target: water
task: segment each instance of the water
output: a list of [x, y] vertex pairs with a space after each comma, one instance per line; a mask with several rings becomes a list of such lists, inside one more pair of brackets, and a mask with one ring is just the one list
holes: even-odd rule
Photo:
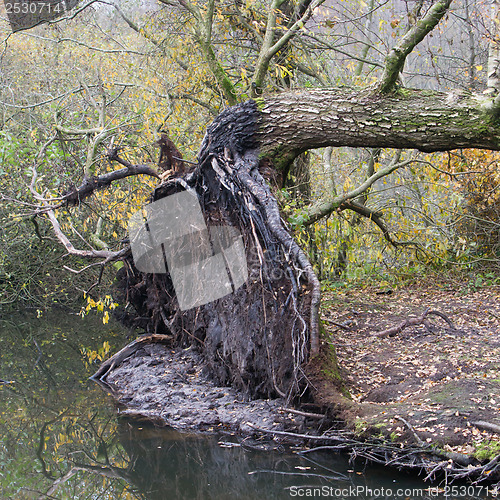
[[230, 435], [206, 436], [182, 434], [170, 429], [158, 429], [146, 423], [135, 423], [118, 418], [114, 403], [88, 378], [95, 370], [100, 361], [89, 362], [94, 352], [101, 356], [105, 354], [107, 340], [113, 353], [127, 342], [126, 333], [116, 325], [103, 325], [99, 318], [81, 318], [61, 312], [53, 312], [38, 318], [29, 313], [0, 319], [0, 379], [7, 383], [0, 385], [0, 499], [140, 499], [155, 500], [178, 499], [251, 500], [305, 498], [413, 499], [487, 497], [479, 488], [459, 491], [447, 497], [415, 477], [379, 467], [349, 464], [347, 456], [317, 453], [300, 456], [291, 449], [269, 452], [240, 447], [238, 438]]

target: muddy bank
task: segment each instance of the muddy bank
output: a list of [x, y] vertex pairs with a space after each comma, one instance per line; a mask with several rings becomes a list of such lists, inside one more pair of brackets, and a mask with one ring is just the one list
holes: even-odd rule
[[[403, 448], [418, 448], [442, 459], [435, 472], [446, 472], [465, 468], [475, 472], [468, 475], [465, 469], [456, 475], [499, 481], [500, 441], [500, 289], [496, 287], [468, 290], [457, 281], [430, 284], [419, 283], [407, 288], [363, 288], [325, 293], [323, 307], [326, 329], [324, 343], [335, 347], [345, 391], [349, 394], [348, 400], [339, 413], [347, 428], [362, 440], [375, 438]], [[446, 315], [452, 322], [452, 327], [438, 317], [427, 323], [406, 328], [391, 336], [379, 336], [383, 332], [409, 318], [417, 318], [429, 307]], [[318, 396], [326, 405], [330, 400], [336, 401], [337, 395], [328, 395], [328, 383], [319, 387]]]
[[[167, 344], [154, 343], [143, 345], [106, 371], [103, 380], [119, 402], [121, 415], [146, 417], [160, 425], [168, 425], [180, 430], [203, 432], [228, 431], [251, 437], [266, 436], [277, 445], [283, 441], [302, 442], [307, 448], [327, 447], [333, 451], [346, 451], [357, 457], [400, 468], [415, 469], [430, 481], [465, 479], [495, 483], [500, 479], [500, 291], [494, 288], [466, 293], [447, 285], [396, 290], [389, 294], [380, 294], [378, 289], [352, 290], [325, 294], [323, 315], [326, 329], [323, 333], [321, 355], [313, 359], [304, 369], [311, 388], [305, 398], [291, 409], [283, 398], [248, 400], [236, 389], [215, 385], [203, 370], [203, 358], [194, 348], [184, 349]], [[376, 335], [406, 318], [419, 316], [429, 306], [442, 311], [453, 323], [453, 327], [435, 317], [431, 324], [408, 327], [393, 336]]]
[[282, 410], [286, 402], [280, 398], [271, 400], [267, 399], [248, 400], [242, 393], [233, 388], [217, 386], [212, 382], [204, 371], [201, 355], [191, 347], [187, 349], [152, 342], [143, 346], [112, 369], [108, 371], [102, 380], [105, 386], [118, 401], [120, 414], [135, 417], [146, 417], [160, 425], [170, 426], [178, 430], [186, 431], [209, 432], [229, 431], [244, 434], [253, 433], [255, 428], [270, 430], [287, 430], [300, 428], [304, 419], [299, 416], [286, 416]]

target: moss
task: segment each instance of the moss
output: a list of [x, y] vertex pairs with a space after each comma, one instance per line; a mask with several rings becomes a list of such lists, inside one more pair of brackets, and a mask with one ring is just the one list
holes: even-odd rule
[[401, 96], [402, 97], [408, 97], [414, 94], [411, 90], [403, 87], [398, 87], [397, 90], [397, 95]]
[[333, 346], [329, 345], [327, 352], [327, 356], [323, 363], [321, 371], [323, 375], [332, 381], [337, 382], [342, 380], [341, 376], [340, 376], [335, 348]]
[[484, 442], [479, 445], [474, 453], [475, 458], [481, 461], [491, 460], [492, 459], [500, 454], [500, 441], [493, 441], [489, 440], [491, 441]]
[[366, 431], [368, 427], [367, 421], [362, 419], [358, 417], [357, 417], [355, 422], [354, 423], [354, 432], [355, 436], [362, 436]]
[[387, 440], [389, 433], [387, 429], [389, 424], [380, 422], [378, 423], [370, 424], [369, 422], [367, 432], [373, 437], [382, 441], [387, 441]]
[[342, 395], [348, 399], [352, 399], [352, 397], [348, 389], [342, 384], [340, 388], [340, 393], [341, 391]]
[[252, 100], [256, 103], [256, 105], [258, 110], [261, 111], [264, 109], [265, 103], [265, 99], [262, 97], [257, 97]]
[[[351, 395], [343, 383], [342, 376], [341, 377], [335, 346], [329, 342], [324, 344], [322, 350], [320, 373], [325, 379], [337, 387], [340, 393], [345, 397], [349, 399], [352, 399]], [[320, 322], [320, 338], [324, 340], [328, 340], [329, 334]]]
[[397, 86], [394, 92], [396, 96], [405, 98], [420, 97], [432, 97], [438, 94], [438, 92], [432, 90], [420, 89], [416, 89]]
[[[322, 363], [321, 373], [326, 377], [334, 382], [342, 381], [340, 374], [338, 365], [338, 361], [335, 347], [330, 343], [328, 343], [323, 351], [324, 353], [324, 357]], [[319, 327], [321, 339], [327, 339], [329, 335], [325, 328], [323, 324], [320, 323], [320, 327]]]

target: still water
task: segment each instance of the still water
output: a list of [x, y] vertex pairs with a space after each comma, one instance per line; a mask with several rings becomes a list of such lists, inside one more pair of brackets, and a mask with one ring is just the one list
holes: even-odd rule
[[184, 434], [118, 418], [114, 404], [96, 384], [87, 379], [101, 362], [93, 356], [105, 357], [109, 351], [114, 352], [128, 342], [127, 333], [115, 324], [103, 325], [99, 318], [85, 317], [54, 311], [38, 318], [30, 312], [0, 318], [0, 499], [61, 499], [234, 500], [252, 500], [306, 498], [400, 499], [486, 498], [485, 492], [478, 489], [447, 497], [415, 477], [387, 469], [350, 463], [344, 455], [317, 453], [301, 456], [289, 449], [267, 452], [230, 445], [239, 441], [235, 436], [205, 436]]

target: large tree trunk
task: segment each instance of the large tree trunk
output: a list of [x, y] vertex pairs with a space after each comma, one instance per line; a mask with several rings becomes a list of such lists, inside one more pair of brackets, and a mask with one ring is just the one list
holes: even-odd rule
[[499, 130], [493, 112], [488, 109], [492, 99], [459, 91], [447, 93], [424, 90], [401, 89], [393, 94], [386, 96], [369, 89], [363, 91], [344, 89], [317, 89], [292, 92], [271, 97], [259, 103], [259, 112], [257, 139], [261, 149], [261, 154], [271, 156], [278, 168], [286, 166], [291, 159], [305, 150], [329, 146], [339, 146], [417, 149], [426, 152], [442, 151], [460, 148], [478, 148], [498, 150], [500, 146]]
[[187, 176], [168, 181], [154, 191], [152, 202], [187, 189], [195, 190], [208, 226], [231, 225], [243, 235], [249, 275], [246, 283], [233, 293], [204, 305], [185, 311], [180, 310], [169, 274], [151, 274], [139, 272], [130, 257], [122, 271], [121, 282], [128, 303], [133, 306], [132, 320], [150, 332], [172, 334], [179, 343], [196, 345], [203, 353], [211, 374], [219, 383], [235, 385], [251, 396], [297, 396], [307, 385], [303, 370], [305, 363], [319, 351], [318, 316], [320, 286], [310, 264], [281, 219], [277, 203], [259, 169], [259, 157], [268, 156], [277, 168], [285, 170], [292, 159], [305, 150], [329, 145], [374, 147], [415, 148], [425, 151], [449, 150], [464, 147], [500, 149], [499, 129], [485, 99], [469, 95], [404, 90], [389, 96], [382, 96], [369, 89], [362, 92], [329, 89], [287, 93], [238, 105], [224, 111], [209, 128], [200, 149], [197, 168]]
[[198, 167], [183, 179], [170, 180], [155, 190], [152, 202], [187, 189], [196, 191], [208, 227], [227, 225], [237, 229], [243, 236], [248, 270], [247, 282], [234, 292], [220, 299], [186, 311], [179, 310], [170, 274], [150, 274], [138, 272], [131, 257], [120, 277], [127, 301], [135, 307], [135, 322], [153, 333], [172, 333], [180, 343], [195, 345], [203, 351], [207, 365], [213, 377], [220, 383], [234, 385], [251, 396], [295, 396], [305, 385], [301, 369], [311, 353], [318, 352], [318, 309], [320, 296], [319, 283], [308, 260], [286, 229], [281, 219], [277, 203], [259, 169], [258, 146], [256, 139], [258, 111], [253, 101], [226, 110], [210, 127], [200, 150]]

